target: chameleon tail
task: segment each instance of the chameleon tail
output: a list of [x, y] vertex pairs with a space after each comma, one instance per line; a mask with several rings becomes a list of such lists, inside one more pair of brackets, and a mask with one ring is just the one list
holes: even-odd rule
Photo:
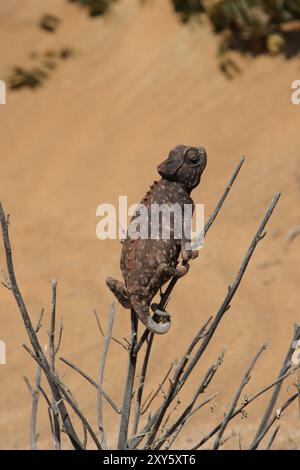
[[[151, 317], [149, 309], [149, 305], [142, 299], [136, 295], [132, 295], [130, 300], [132, 307], [139, 318], [143, 323], [149, 331], [155, 334], [166, 334], [169, 330], [171, 325], [171, 321], [169, 316], [167, 317], [164, 315], [166, 319], [163, 323], [158, 323]], [[159, 309], [154, 313], [160, 314]]]

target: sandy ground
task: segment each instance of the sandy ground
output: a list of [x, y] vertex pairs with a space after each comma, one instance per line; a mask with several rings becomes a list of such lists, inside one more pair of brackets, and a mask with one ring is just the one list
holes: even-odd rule
[[[199, 367], [189, 381], [182, 399], [188, 401], [206, 368], [226, 345], [227, 351], [224, 363], [210, 388], [211, 393], [219, 392], [213, 411], [206, 409], [193, 417], [178, 442], [178, 447], [187, 448], [221, 418], [249, 362], [264, 341], [270, 342], [269, 348], [260, 361], [246, 392], [250, 394], [276, 377], [292, 336], [294, 322], [299, 321], [300, 236], [288, 245], [285, 239], [288, 230], [299, 224], [300, 182], [300, 106], [291, 105], [291, 82], [300, 76], [299, 59], [260, 57], [256, 59], [238, 59], [243, 72], [236, 80], [228, 81], [217, 69], [216, 40], [207, 27], [183, 26], [173, 14], [168, 1], [152, 0], [143, 6], [136, 0], [122, 0], [106, 18], [91, 20], [79, 8], [62, 0], [11, 0], [0, 5], [1, 78], [6, 78], [13, 65], [30, 64], [29, 54], [67, 46], [74, 47], [75, 56], [60, 64], [42, 88], [9, 93], [6, 106], [0, 106], [1, 131], [1, 201], [11, 216], [11, 231], [17, 276], [33, 320], [37, 321], [42, 305], [49, 314], [51, 298], [51, 278], [59, 277], [58, 310], [65, 320], [61, 355], [75, 362], [96, 379], [101, 342], [92, 310], [97, 309], [105, 326], [112, 296], [103, 282], [107, 275], [120, 277], [119, 264], [120, 245], [118, 241], [101, 241], [96, 238], [96, 207], [103, 202], [117, 203], [119, 195], [128, 195], [129, 203], [138, 202], [156, 175], [156, 166], [176, 143], [206, 146], [209, 161], [201, 186], [194, 193], [195, 202], [205, 202], [206, 216], [212, 210], [238, 160], [244, 153], [247, 159], [240, 176], [221, 214], [208, 235], [205, 246], [187, 277], [177, 285], [169, 307], [173, 317], [172, 329], [166, 336], [157, 338], [149, 372], [148, 392], [159, 382], [173, 359], [180, 356], [193, 334], [210, 315], [215, 313], [236, 273], [242, 258], [262, 216], [275, 191], [282, 191], [281, 201], [269, 225], [268, 234], [256, 251], [239, 291]], [[1, 386], [0, 405], [0, 448], [28, 448], [30, 401], [22, 376], [34, 377], [34, 365], [21, 346], [27, 340], [21, 319], [10, 293], [2, 286], [0, 292], [0, 337], [7, 343], [7, 365], [0, 367]], [[122, 398], [122, 381], [126, 367], [126, 353], [116, 344], [111, 347], [105, 386], [118, 404]], [[94, 390], [62, 364], [60, 370], [91, 422], [96, 424], [96, 402]], [[237, 419], [230, 428], [238, 434], [227, 443], [227, 447], [237, 448], [239, 431], [243, 446], [250, 442], [267, 401], [263, 399], [248, 411], [248, 419]], [[298, 448], [300, 428], [296, 402], [282, 420], [276, 447]], [[44, 12], [58, 15], [63, 21], [57, 33], [49, 34], [36, 27], [40, 16]], [[40, 448], [51, 448], [46, 410], [43, 402], [38, 423]], [[129, 334], [129, 314], [119, 306], [114, 331], [115, 336], [121, 338]], [[118, 419], [106, 408], [109, 441], [114, 446]], [[292, 389], [293, 377], [283, 388], [282, 401]], [[40, 337], [47, 343], [48, 315]], [[0, 260], [4, 266], [3, 248]]]

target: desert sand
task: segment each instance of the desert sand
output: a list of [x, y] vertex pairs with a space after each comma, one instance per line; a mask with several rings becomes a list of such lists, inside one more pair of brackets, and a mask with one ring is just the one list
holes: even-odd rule
[[[38, 89], [8, 92], [6, 106], [0, 106], [1, 126], [1, 147], [0, 198], [11, 219], [10, 228], [18, 280], [32, 318], [37, 321], [42, 306], [47, 310], [41, 338], [46, 345], [51, 299], [51, 278], [59, 277], [58, 314], [63, 315], [64, 329], [60, 355], [75, 362], [96, 379], [102, 341], [95, 322], [93, 307], [98, 310], [105, 328], [112, 296], [105, 284], [105, 277], [111, 275], [120, 278], [119, 259], [121, 245], [118, 240], [100, 241], [96, 236], [96, 207], [103, 202], [117, 204], [119, 195], [127, 195], [130, 203], [138, 202], [157, 175], [156, 168], [175, 144], [205, 145], [208, 155], [208, 165], [199, 188], [194, 191], [194, 201], [205, 204], [206, 218], [213, 209], [231, 173], [243, 154], [246, 162], [225, 206], [209, 233], [199, 258], [192, 265], [189, 275], [178, 283], [168, 307], [173, 316], [171, 331], [166, 336], [157, 338], [149, 372], [148, 392], [160, 381], [173, 359], [183, 353], [189, 340], [209, 316], [216, 312], [235, 276], [248, 245], [274, 193], [279, 190], [283, 195], [268, 227], [268, 233], [257, 249], [231, 307], [202, 361], [189, 381], [183, 400], [188, 400], [206, 368], [226, 345], [225, 360], [211, 387], [211, 392], [219, 392], [214, 410], [204, 409], [189, 421], [176, 447], [189, 448], [215, 423], [219, 422], [249, 362], [264, 341], [269, 341], [269, 347], [257, 366], [247, 390], [248, 395], [276, 378], [292, 336], [294, 322], [299, 322], [300, 236], [288, 244], [286, 237], [289, 230], [299, 224], [300, 182], [300, 106], [291, 104], [291, 82], [300, 78], [300, 63], [298, 57], [288, 60], [283, 57], [236, 58], [242, 71], [234, 80], [228, 81], [217, 68], [217, 39], [207, 26], [183, 25], [173, 13], [169, 1], [153, 0], [142, 5], [136, 0], [121, 0], [105, 18], [92, 20], [75, 5], [61, 0], [12, 0], [2, 3], [0, 9], [1, 79], [6, 79], [14, 65], [31, 64], [30, 53], [71, 46], [75, 53], [68, 61], [60, 62], [44, 85]], [[22, 375], [33, 379], [35, 366], [21, 345], [28, 339], [11, 292], [0, 286], [0, 338], [7, 344], [7, 364], [0, 366], [1, 387], [0, 408], [0, 448], [5, 449], [28, 449], [30, 399]], [[95, 391], [62, 363], [58, 368], [92, 423], [97, 423]], [[114, 343], [110, 351], [105, 386], [118, 404], [122, 399], [122, 383], [127, 361], [126, 352]], [[247, 419], [237, 418], [229, 428], [238, 434], [226, 443], [227, 448], [237, 448], [239, 431], [243, 447], [250, 443], [266, 403], [268, 395], [249, 408]], [[300, 425], [296, 402], [282, 419], [276, 448], [299, 448]], [[41, 401], [38, 424], [40, 449], [52, 447], [45, 404]], [[37, 26], [42, 13], [56, 14], [63, 22], [55, 34], [46, 33]], [[119, 306], [113, 334], [120, 339], [129, 334], [129, 314]], [[118, 418], [106, 408], [109, 444], [115, 446]], [[281, 401], [287, 397], [295, 380], [294, 376], [283, 385]], [[0, 263], [4, 267], [4, 252], [1, 244]]]

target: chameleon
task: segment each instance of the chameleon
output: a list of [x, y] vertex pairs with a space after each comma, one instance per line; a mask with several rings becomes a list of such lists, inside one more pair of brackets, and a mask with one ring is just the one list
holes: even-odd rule
[[[121, 305], [127, 309], [133, 309], [137, 316], [150, 331], [156, 334], [165, 334], [170, 329], [171, 323], [170, 315], [165, 311], [159, 310], [158, 304], [151, 304], [152, 300], [166, 282], [173, 277], [180, 278], [187, 274], [190, 260], [195, 259], [199, 252], [188, 248], [186, 243], [190, 241], [181, 229], [181, 238], [175, 237], [175, 227], [176, 215], [169, 219], [170, 237], [165, 239], [162, 235], [162, 226], [165, 219], [159, 218], [159, 230], [155, 237], [148, 236], [153, 227], [152, 208], [164, 205], [171, 208], [175, 204], [180, 210], [182, 229], [184, 222], [184, 204], [189, 204], [193, 214], [194, 204], [190, 195], [192, 190], [197, 187], [207, 163], [207, 155], [204, 147], [195, 147], [183, 145], [177, 145], [169, 154], [166, 160], [156, 167], [161, 178], [153, 183], [133, 215], [129, 225], [126, 237], [123, 241], [120, 264], [124, 283], [108, 276], [106, 283]], [[129, 230], [133, 223], [138, 227], [141, 222], [141, 208], [145, 209], [143, 214], [148, 216], [145, 221], [148, 237], [133, 236]], [[150, 308], [156, 315], [157, 321], [152, 318]], [[182, 261], [178, 262], [181, 255]]]

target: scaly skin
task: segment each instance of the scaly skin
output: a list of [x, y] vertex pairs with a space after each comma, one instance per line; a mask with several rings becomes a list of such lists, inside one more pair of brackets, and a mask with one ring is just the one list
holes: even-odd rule
[[[162, 222], [160, 217], [159, 226], [159, 236], [154, 240], [150, 236], [146, 239], [139, 238], [135, 239], [129, 234], [123, 244], [121, 256], [121, 267], [124, 283], [111, 278], [106, 278], [106, 283], [121, 304], [126, 308], [132, 308], [147, 328], [153, 333], [164, 334], [169, 330], [171, 324], [169, 315], [156, 309], [155, 313], [161, 316], [164, 322], [158, 323], [151, 318], [150, 309], [152, 300], [162, 286], [172, 277], [182, 277], [188, 272], [189, 266], [188, 261], [197, 257], [199, 253], [195, 250], [186, 250], [185, 245], [189, 240], [185, 239], [174, 239], [175, 222], [171, 217], [170, 228], [171, 236], [167, 239], [163, 239], [161, 230]], [[170, 206], [176, 204], [180, 207], [182, 215], [185, 203], [194, 206], [190, 194], [191, 190], [199, 184], [201, 175], [206, 165], [206, 152], [202, 147], [198, 148], [182, 146], [178, 146], [169, 153], [168, 159], [157, 167], [162, 179], [152, 185], [141, 203], [145, 207], [148, 214], [148, 234], [151, 235], [151, 207], [155, 204], [161, 205], [166, 204]], [[132, 219], [131, 224], [135, 224], [136, 220], [140, 215], [138, 208]], [[180, 253], [185, 264], [179, 263]]]

